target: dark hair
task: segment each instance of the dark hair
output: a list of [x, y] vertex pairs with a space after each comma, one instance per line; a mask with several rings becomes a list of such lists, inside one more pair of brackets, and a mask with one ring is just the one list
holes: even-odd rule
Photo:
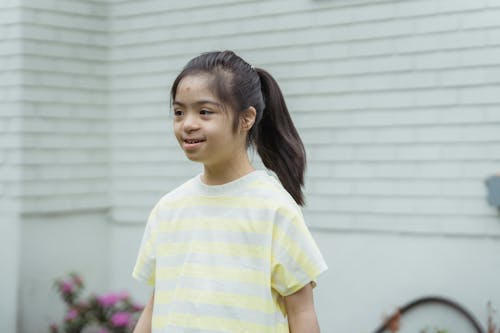
[[282, 93], [275, 79], [265, 70], [251, 66], [232, 51], [206, 52], [190, 60], [174, 81], [171, 90], [171, 98], [174, 102], [179, 83], [185, 76], [207, 73], [211, 75], [213, 93], [224, 104], [230, 107], [237, 116], [234, 117], [233, 127], [236, 132], [240, 119], [239, 115], [253, 106], [256, 110], [256, 120], [247, 137], [247, 146], [255, 145], [264, 165], [269, 169], [275, 172], [284, 187], [299, 205], [305, 204], [302, 189], [306, 164], [306, 156], [304, 146], [293, 123], [289, 113]]

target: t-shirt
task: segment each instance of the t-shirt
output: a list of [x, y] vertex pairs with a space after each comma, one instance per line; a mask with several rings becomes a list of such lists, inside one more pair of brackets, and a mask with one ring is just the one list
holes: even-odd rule
[[278, 180], [264, 171], [254, 171], [236, 180], [222, 185], [207, 185], [203, 183], [200, 174], [162, 197], [151, 211], [143, 237], [133, 275], [136, 279], [153, 285], [155, 289], [152, 324], [154, 333], [195, 332], [217, 332], [244, 333], [289, 332], [283, 300], [283, 296], [291, 295], [312, 281], [314, 286], [317, 276], [328, 268], [304, 221], [300, 208]]

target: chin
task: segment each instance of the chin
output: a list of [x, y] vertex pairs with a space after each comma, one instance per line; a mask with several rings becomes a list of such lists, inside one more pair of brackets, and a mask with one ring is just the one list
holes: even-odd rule
[[185, 153], [187, 154], [185, 154], [187, 158], [191, 161], [195, 162], [199, 162], [202, 163], [203, 161], [203, 159], [199, 157], [191, 155], [192, 154]]

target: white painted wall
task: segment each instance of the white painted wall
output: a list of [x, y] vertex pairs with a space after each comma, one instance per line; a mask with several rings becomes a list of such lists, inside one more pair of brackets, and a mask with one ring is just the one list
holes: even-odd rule
[[[150, 291], [129, 278], [146, 218], [159, 197], [199, 171], [200, 167], [187, 161], [177, 147], [171, 131], [168, 90], [175, 75], [192, 56], [212, 49], [233, 49], [254, 65], [269, 70], [279, 81], [309, 155], [306, 217], [331, 268], [322, 278], [315, 294], [323, 332], [371, 332], [380, 322], [381, 315], [416, 297], [433, 293], [448, 296], [467, 306], [485, 324], [487, 300], [500, 307], [500, 286], [492, 279], [500, 273], [497, 256], [500, 239], [499, 211], [487, 205], [483, 179], [499, 170], [500, 118], [500, 1], [422, 0], [395, 1], [361, 0], [321, 1], [317, 0], [269, 1], [224, 0], [160, 1], [23, 1], [23, 36], [0, 42], [1, 64], [14, 64], [16, 70], [2, 72], [0, 85], [7, 85], [0, 101], [0, 129], [12, 128], [22, 137], [22, 157], [15, 157], [15, 149], [1, 145], [0, 160], [3, 170], [22, 170], [20, 183], [0, 174], [1, 201], [18, 205], [22, 229], [19, 235], [20, 255], [9, 258], [12, 271], [19, 265], [20, 285], [27, 289], [19, 292], [23, 333], [60, 317], [41, 307], [46, 295], [27, 292], [31, 287], [45, 290], [58, 266], [42, 263], [54, 254], [49, 235], [57, 235], [62, 247], [75, 231], [83, 242], [105, 243], [88, 250], [77, 250], [73, 262], [82, 269], [95, 288], [128, 289], [145, 302]], [[71, 263], [65, 253], [57, 253], [62, 273]], [[7, 52], [22, 44], [23, 57], [2, 57]], [[11, 110], [22, 110], [22, 126], [15, 122], [5, 105]], [[8, 23], [1, 24], [2, 34], [14, 31]], [[17, 284], [2, 278], [2, 289]], [[15, 233], [20, 223], [11, 222], [8, 228]], [[2, 22], [14, 16], [1, 14]], [[43, 249], [37, 257], [34, 244]], [[97, 253], [106, 253], [90, 264]], [[18, 101], [16, 109], [9, 96]]]
[[1, 168], [0, 177], [1, 213], [0, 242], [2, 258], [2, 274], [0, 288], [0, 332], [46, 332], [51, 321], [60, 321], [63, 317], [63, 305], [52, 286], [54, 279], [73, 271], [82, 273], [90, 290], [107, 290], [109, 247], [108, 225], [109, 197], [109, 126], [107, 110], [107, 7], [105, 2], [43, 0], [39, 1], [2, 1], [0, 5], [0, 158]]
[[0, 280], [0, 332], [15, 332], [17, 323], [19, 276], [20, 257], [19, 244], [20, 231], [19, 212], [20, 207], [19, 196], [19, 184], [20, 174], [19, 170], [21, 137], [20, 132], [21, 116], [21, 77], [20, 64], [21, 42], [20, 38], [21, 28], [19, 1], [11, 1], [7, 2], [0, 2], [0, 265], [2, 274]]
[[[315, 296], [318, 313], [324, 332], [359, 332], [371, 333], [381, 324], [383, 315], [392, 314], [397, 308], [423, 296], [439, 295], [455, 301], [463, 305], [479, 319], [482, 325], [486, 325], [487, 313], [487, 303], [490, 299], [498, 310], [498, 285], [496, 275], [500, 266], [500, 259], [496, 255], [500, 249], [500, 243], [493, 238], [434, 235], [403, 233], [354, 232], [334, 230], [332, 231], [315, 231], [314, 235], [323, 251], [330, 268], [318, 282]], [[421, 307], [408, 312], [408, 317], [403, 317], [401, 333], [418, 332], [427, 325], [435, 324], [437, 318], [440, 329], [446, 329], [450, 332], [471, 332], [470, 327], [465, 325], [464, 319], [453, 311], [444, 307], [436, 314], [436, 308]], [[498, 323], [498, 314], [494, 317]], [[418, 311], [423, 312], [419, 317]]]
[[77, 211], [103, 211], [109, 209], [108, 181], [109, 169], [109, 125], [107, 109], [107, 57], [108, 51], [107, 8], [105, 3], [81, 0], [73, 1], [42, 1], [24, 1], [22, 10], [23, 26], [23, 146], [23, 179], [22, 214], [53, 213], [73, 213]]
[[0, 299], [0, 330], [2, 332], [16, 332], [18, 308], [19, 269], [20, 263], [20, 255], [19, 236], [20, 238], [19, 222], [16, 215], [2, 213], [0, 216], [0, 262], [4, 275], [1, 280], [0, 289], [1, 298]]
[[67, 278], [68, 272], [77, 272], [83, 275], [85, 286], [85, 296], [91, 293], [103, 293], [109, 291], [108, 278], [108, 265], [112, 259], [109, 254], [110, 244], [109, 228], [107, 224], [108, 218], [107, 214], [78, 212], [73, 215], [69, 214], [53, 215], [38, 214], [37, 216], [25, 217], [22, 222], [21, 259], [19, 293], [20, 312], [18, 316], [19, 320], [19, 332], [47, 332], [51, 322], [61, 323], [65, 313], [64, 305], [54, 287], [54, 278]]

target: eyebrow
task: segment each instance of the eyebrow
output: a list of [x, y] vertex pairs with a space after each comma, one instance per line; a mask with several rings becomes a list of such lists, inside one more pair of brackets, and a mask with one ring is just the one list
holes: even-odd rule
[[[214, 101], [208, 100], [201, 100], [196, 102], [192, 104], [196, 105], [209, 104], [210, 104], [214, 105], [218, 107], [222, 107], [222, 104], [218, 103]], [[186, 104], [176, 100], [176, 101], [173, 102], [173, 105], [178, 105], [185, 108]]]

